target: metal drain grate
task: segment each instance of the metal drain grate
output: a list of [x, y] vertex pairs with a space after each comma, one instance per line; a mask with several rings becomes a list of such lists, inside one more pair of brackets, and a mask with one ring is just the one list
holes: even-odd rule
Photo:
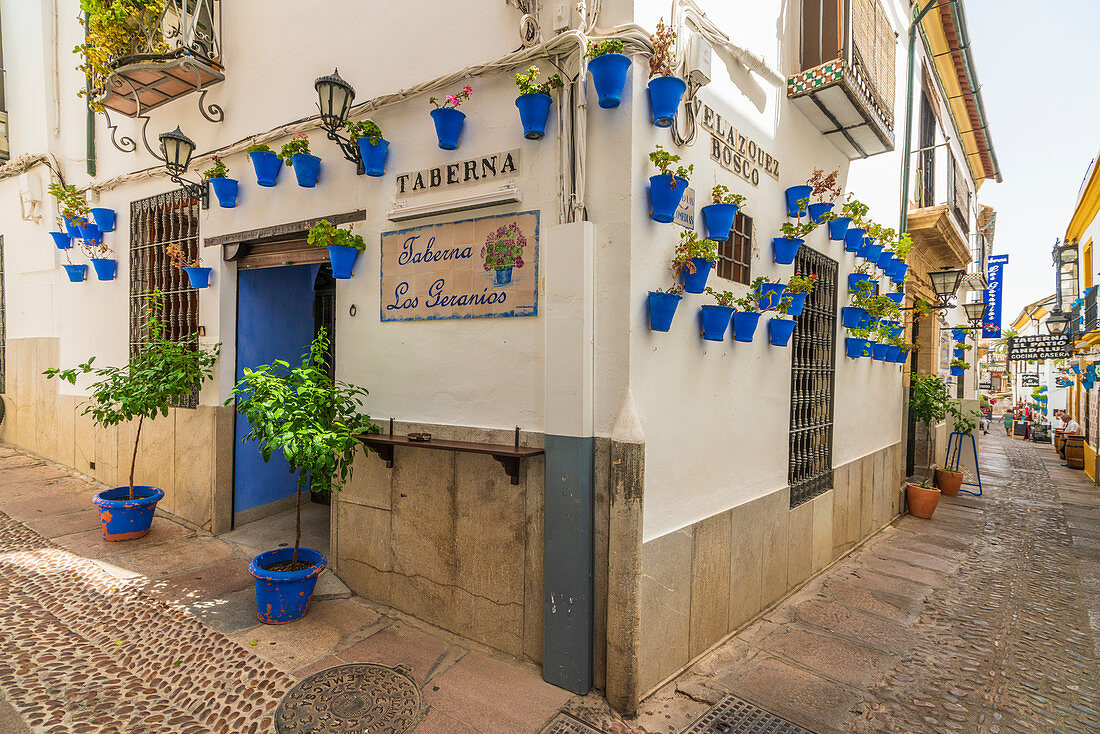
[[732, 695], [727, 695], [680, 734], [814, 734], [811, 731], [787, 721]]
[[373, 734], [406, 734], [415, 728], [423, 714], [420, 690], [403, 665], [393, 668], [368, 663], [343, 665], [328, 669], [308, 677], [286, 694], [276, 713], [276, 731], [280, 734], [343, 734], [347, 732], [369, 732]]
[[543, 729], [539, 734], [605, 734], [605, 733], [586, 724], [566, 713], [558, 713]]

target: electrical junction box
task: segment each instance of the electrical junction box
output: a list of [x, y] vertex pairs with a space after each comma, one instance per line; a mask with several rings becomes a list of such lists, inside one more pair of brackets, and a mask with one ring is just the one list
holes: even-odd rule
[[552, 30], [555, 32], [561, 32], [578, 26], [573, 22], [576, 14], [574, 9], [576, 3], [571, 3], [559, 2], [554, 5]]
[[687, 39], [687, 45], [685, 51], [685, 66], [687, 79], [697, 87], [705, 86], [710, 83], [713, 58], [713, 52], [711, 46], [699, 33], [690, 32]]

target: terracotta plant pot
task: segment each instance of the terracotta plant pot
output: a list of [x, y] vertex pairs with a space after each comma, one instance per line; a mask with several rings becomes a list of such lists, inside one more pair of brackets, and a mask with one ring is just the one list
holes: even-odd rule
[[963, 481], [963, 473], [958, 471], [936, 469], [935, 474], [935, 483], [943, 495], [952, 496], [957, 496]]
[[907, 483], [907, 497], [909, 513], [914, 516], [926, 519], [931, 519], [940, 498], [941, 490], [934, 488], [924, 488], [917, 484]]

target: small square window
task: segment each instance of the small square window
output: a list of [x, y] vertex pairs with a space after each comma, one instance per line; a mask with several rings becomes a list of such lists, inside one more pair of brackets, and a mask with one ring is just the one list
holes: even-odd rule
[[718, 243], [718, 257], [716, 268], [719, 277], [746, 285], [750, 283], [750, 278], [752, 251], [752, 235], [753, 219], [738, 212], [729, 239]]

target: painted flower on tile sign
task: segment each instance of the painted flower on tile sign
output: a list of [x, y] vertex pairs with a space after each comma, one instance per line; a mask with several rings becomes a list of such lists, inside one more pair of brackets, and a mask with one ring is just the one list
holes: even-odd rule
[[481, 251], [481, 256], [484, 261], [483, 269], [487, 271], [492, 270], [501, 270], [509, 268], [520, 268], [524, 267], [523, 251], [527, 244], [526, 238], [516, 222], [501, 227], [489, 234]]

